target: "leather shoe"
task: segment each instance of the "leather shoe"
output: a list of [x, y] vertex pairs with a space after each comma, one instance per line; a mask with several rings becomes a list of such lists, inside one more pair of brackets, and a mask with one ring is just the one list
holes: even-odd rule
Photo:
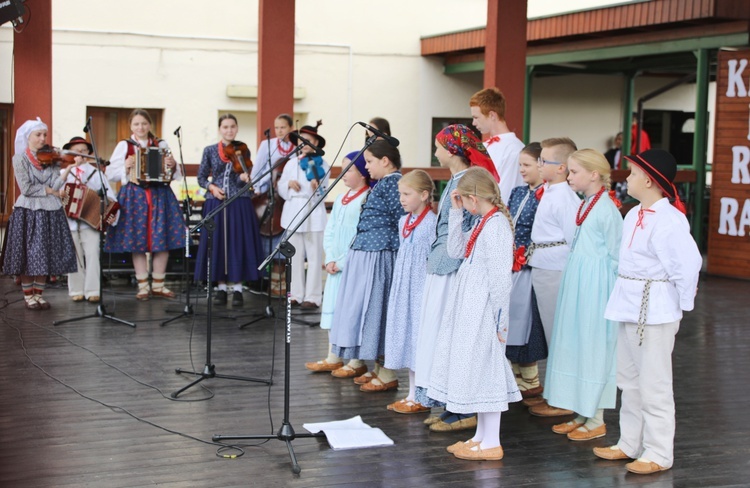
[[480, 444], [481, 443], [470, 440], [465, 441], [460, 441], [453, 444], [447, 447], [446, 452], [453, 453], [460, 449], [471, 448]]
[[631, 458], [620, 449], [615, 446], [611, 446], [609, 447], [597, 447], [593, 448], [593, 453], [598, 457], [602, 459], [609, 460], [620, 460], [629, 459]]
[[456, 458], [467, 460], [475, 460], [479, 461], [492, 460], [501, 460], [504, 456], [504, 452], [502, 446], [484, 450], [477, 446], [466, 448], [466, 447], [459, 449], [453, 453]]
[[398, 388], [399, 383], [397, 379], [387, 383], [382, 383], [379, 378], [377, 383], [371, 381], [360, 386], [360, 391], [367, 392], [377, 392], [386, 391]]
[[537, 397], [524, 398], [521, 402], [524, 406], [529, 407], [531, 407], [542, 403], [545, 401], [542, 396], [535, 396]]
[[393, 411], [395, 407], [399, 404], [402, 404], [407, 402], [406, 398], [402, 399], [387, 405], [387, 410], [392, 411]]
[[399, 403], [394, 406], [393, 410], [398, 413], [403, 414], [414, 414], [428, 412], [430, 411], [430, 408], [424, 406], [417, 402], [412, 401], [408, 401], [403, 403]]
[[466, 430], [476, 428], [477, 424], [477, 415], [463, 418], [450, 423], [445, 422], [444, 420], [440, 420], [434, 423], [429, 426], [430, 431], [437, 432], [444, 432]]
[[305, 363], [305, 367], [309, 370], [315, 372], [331, 372], [340, 368], [343, 366], [343, 362], [333, 363], [329, 363], [325, 360], [320, 361], [310, 362]]
[[370, 382], [375, 378], [377, 378], [377, 374], [376, 376], [374, 372], [366, 372], [361, 375], [354, 378], [354, 383], [359, 385], [363, 385]]
[[242, 292], [238, 291], [234, 291], [232, 295], [232, 306], [236, 307], [238, 306], [242, 306], [244, 302]]
[[559, 416], [572, 415], [574, 412], [570, 410], [564, 409], [559, 408], [551, 406], [545, 401], [544, 402], [529, 408], [529, 412], [533, 415], [541, 417], [552, 417]]
[[99, 303], [100, 301], [100, 297], [98, 296], [92, 296], [88, 298], [88, 302], [93, 303]]
[[300, 306], [301, 309], [310, 310], [316, 309], [320, 307], [316, 304], [312, 302], [308, 301], [304, 301]]
[[523, 398], [525, 399], [528, 398], [540, 397], [545, 389], [541, 385], [532, 389], [520, 390]]
[[226, 305], [227, 303], [227, 291], [223, 290], [218, 290], [214, 298], [214, 304], [217, 305]]
[[424, 425], [426, 426], [430, 426], [440, 421], [441, 417], [438, 415], [433, 415], [435, 416], [430, 416], [423, 421]]
[[72, 301], [76, 302], [80, 302], [84, 301], [85, 297], [82, 295], [76, 295], [71, 297]]
[[361, 366], [356, 368], [351, 368], [348, 364], [335, 370], [331, 371], [331, 375], [338, 378], [346, 378], [359, 377], [365, 374], [368, 369], [366, 365]]
[[632, 462], [625, 465], [628, 471], [637, 474], [641, 474], [645, 475], [667, 470], [671, 468], [663, 467], [651, 461], [638, 459], [638, 460]]
[[552, 431], [557, 434], [567, 434], [584, 425], [584, 422], [569, 421], [564, 423], [557, 424], [552, 427]]
[[292, 299], [291, 302], [290, 301], [292, 307], [299, 307], [301, 303], [296, 300]]
[[568, 439], [574, 441], [586, 441], [606, 436], [606, 426], [607, 425], [603, 424], [593, 429], [588, 429], [585, 425], [573, 430], [567, 434]]

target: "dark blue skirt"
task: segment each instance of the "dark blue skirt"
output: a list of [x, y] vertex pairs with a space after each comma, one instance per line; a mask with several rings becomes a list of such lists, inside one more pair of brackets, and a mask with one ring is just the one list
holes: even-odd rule
[[535, 294], [532, 289], [532, 323], [528, 343], [523, 346], [506, 346], [506, 358], [513, 363], [526, 364], [532, 363], [548, 358], [548, 348], [541, 319], [539, 313]]
[[[259, 226], [255, 210], [250, 198], [240, 197], [214, 217], [215, 227], [212, 246], [211, 275], [211, 281], [226, 281], [235, 283], [258, 280], [260, 273], [257, 268], [266, 254], [262, 254]], [[206, 280], [207, 249], [208, 233], [203, 227], [200, 231], [200, 244], [196, 258], [195, 281], [201, 281]], [[219, 206], [222, 202], [216, 199], [209, 199], [204, 202], [203, 211], [204, 216]]]
[[9, 275], [25, 275], [29, 276], [58, 275], [77, 272], [77, 259], [74, 245], [68, 225], [67, 219], [62, 209], [52, 211], [42, 210], [32, 210], [20, 207], [15, 207], [9, 219], [7, 230], [7, 240], [3, 263], [3, 273]]
[[186, 240], [184, 219], [180, 206], [170, 186], [152, 186], [145, 188], [133, 183], [123, 185], [118, 194], [118, 201], [121, 207], [119, 221], [117, 225], [108, 229], [104, 252], [134, 252], [138, 253], [167, 251], [173, 249], [184, 248]]

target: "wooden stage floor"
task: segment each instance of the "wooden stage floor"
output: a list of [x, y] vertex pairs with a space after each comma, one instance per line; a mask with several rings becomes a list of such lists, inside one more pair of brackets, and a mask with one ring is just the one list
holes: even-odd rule
[[[387, 486], [548, 486], [552, 487], [667, 486], [748, 486], [750, 477], [750, 424], [745, 416], [750, 402], [750, 349], [747, 329], [750, 282], [707, 277], [702, 280], [696, 310], [684, 318], [675, 351], [675, 391], [677, 406], [676, 460], [674, 469], [648, 477], [627, 474], [622, 463], [595, 459], [590, 448], [614, 443], [618, 437], [617, 411], [607, 411], [608, 437], [585, 443], [574, 443], [549, 431], [555, 420], [531, 417], [519, 403], [503, 415], [501, 436], [506, 459], [495, 462], [463, 462], [444, 452], [447, 445], [470, 436], [467, 432], [432, 433], [421, 424], [426, 415], [401, 415], [386, 411], [385, 405], [405, 395], [405, 383], [398, 392], [360, 393], [351, 381], [306, 372], [303, 363], [323, 356], [328, 336], [318, 328], [299, 324], [292, 325], [291, 386], [291, 422], [297, 432], [305, 432], [302, 423], [344, 419], [359, 415], [371, 426], [379, 427], [396, 442], [391, 447], [333, 452], [324, 439], [298, 439], [292, 442], [303, 472], [293, 476], [285, 443], [275, 439], [256, 447], [244, 447], [244, 455], [235, 459], [219, 458], [210, 437], [215, 434], [275, 434], [283, 415], [284, 323], [269, 318], [239, 330], [238, 325], [249, 319], [213, 318], [211, 359], [217, 373], [267, 379], [273, 374], [274, 385], [215, 378], [209, 379], [172, 400], [169, 394], [191, 382], [192, 376], [174, 374], [177, 367], [202, 370], [206, 361], [206, 316], [184, 318], [160, 328], [167, 305], [181, 311], [181, 302], [160, 300], [136, 303], [134, 289], [123, 285], [105, 291], [107, 311], [138, 324], [135, 329], [97, 318], [52, 327], [51, 321], [93, 313], [95, 306], [71, 302], [64, 288], [50, 289], [44, 294], [54, 307], [48, 312], [27, 311], [19, 300], [22, 294], [10, 278], [2, 276], [0, 312], [0, 487], [108, 487]], [[266, 299], [246, 292], [244, 310], [225, 309], [214, 312], [261, 313]], [[195, 309], [205, 311], [205, 299]]]

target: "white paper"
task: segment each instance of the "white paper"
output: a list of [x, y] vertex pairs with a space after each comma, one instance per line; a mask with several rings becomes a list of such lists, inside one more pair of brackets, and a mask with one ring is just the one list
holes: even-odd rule
[[335, 450], [352, 449], [393, 445], [394, 443], [381, 429], [372, 427], [363, 422], [360, 416], [345, 420], [319, 423], [309, 423], [303, 424], [304, 428], [312, 433], [324, 432], [331, 448]]

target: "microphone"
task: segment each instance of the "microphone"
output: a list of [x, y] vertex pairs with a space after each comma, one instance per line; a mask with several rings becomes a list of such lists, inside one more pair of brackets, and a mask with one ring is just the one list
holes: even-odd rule
[[308, 146], [314, 150], [316, 155], [321, 157], [325, 155], [325, 151], [319, 148], [295, 132], [289, 133], [289, 137], [293, 143], [293, 144], [298, 145], [301, 143]]
[[179, 137], [180, 129], [181, 131], [181, 126], [177, 126], [179, 127], [173, 132], [174, 135]]
[[84, 134], [85, 133], [88, 133], [91, 124], [92, 118], [92, 116], [89, 116], [83, 129]]
[[386, 134], [378, 129], [370, 125], [360, 121], [361, 122], [356, 122], [360, 125], [379, 137], [385, 139], [391, 146], [397, 147], [401, 142], [396, 138]]
[[266, 129], [264, 132], [264, 136], [267, 138], [270, 138], [270, 129]]

